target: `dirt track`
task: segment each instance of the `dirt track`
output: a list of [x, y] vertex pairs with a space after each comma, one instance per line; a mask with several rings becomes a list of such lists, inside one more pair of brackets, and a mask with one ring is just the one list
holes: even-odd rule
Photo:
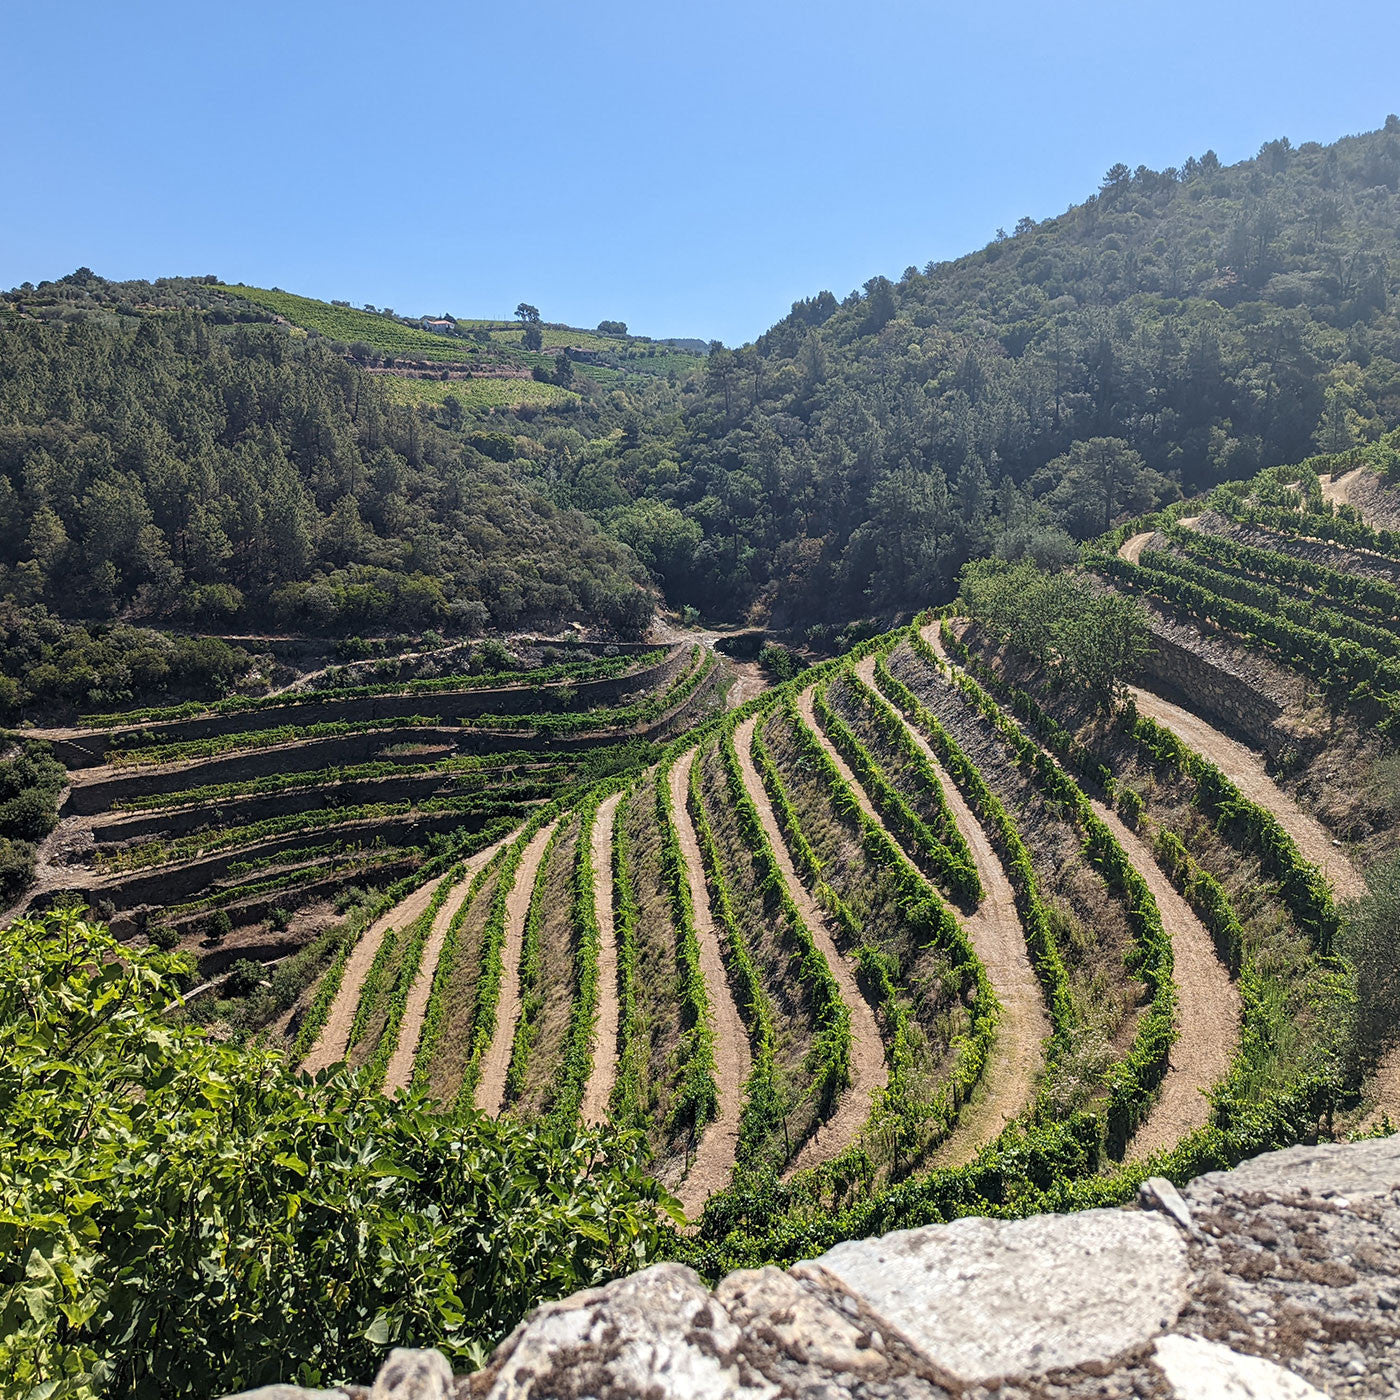
[[1251, 800], [1271, 811], [1300, 849], [1304, 857], [1320, 867], [1342, 900], [1365, 892], [1363, 877], [1320, 821], [1303, 811], [1269, 776], [1262, 757], [1238, 741], [1227, 736], [1196, 715], [1140, 687], [1129, 687], [1140, 713], [1150, 717], [1174, 733], [1193, 750], [1216, 765]]
[[520, 1011], [520, 963], [524, 927], [530, 904], [536, 872], [557, 822], [552, 822], [539, 831], [526, 846], [507, 900], [501, 985], [491, 1045], [484, 1058], [474, 1097], [476, 1108], [493, 1115], [499, 1114], [502, 1105], [515, 1025]]
[[397, 1043], [386, 1073], [383, 1089], [389, 1095], [408, 1087], [412, 1077], [414, 1062], [436, 971], [449, 926], [470, 891], [473, 879], [504, 843], [497, 842], [468, 858], [461, 880], [451, 891], [436, 915], [413, 983], [407, 997]]
[[612, 838], [614, 819], [622, 793], [616, 793], [606, 799], [598, 808], [592, 832], [591, 857], [594, 885], [596, 918], [599, 930], [597, 1007], [593, 1039], [593, 1060], [580, 1111], [584, 1123], [601, 1123], [606, 1119], [615, 1074], [618, 1028], [617, 952], [613, 911]]
[[1133, 536], [1122, 544], [1119, 550], [1120, 556], [1130, 563], [1138, 563], [1142, 550], [1155, 533], [1154, 531], [1147, 531]]
[[826, 920], [794, 868], [787, 847], [750, 754], [750, 744], [757, 717], [751, 717], [735, 728], [734, 741], [745, 789], [754, 802], [789, 893], [835, 978], [842, 998], [850, 1010], [851, 1049], [850, 1054], [851, 1082], [835, 1111], [804, 1144], [787, 1173], [815, 1165], [837, 1154], [857, 1138], [869, 1117], [875, 1097], [888, 1081], [883, 1044], [873, 1011], [860, 990], [851, 964], [838, 950]]
[[[964, 927], [1002, 1007], [996, 1037], [977, 1092], [961, 1112], [955, 1128], [936, 1153], [937, 1165], [958, 1166], [969, 1161], [1031, 1102], [1043, 1060], [1043, 1045], [1052, 1030], [1029, 954], [1013, 888], [985, 831], [921, 733], [905, 721], [906, 730], [935, 770], [956, 827], [968, 845], [985, 893], [977, 911], [963, 920]], [[858, 677], [873, 690], [876, 658], [870, 655], [855, 667]]]
[[392, 928], [404, 929], [426, 910], [439, 881], [429, 879], [380, 917], [363, 933], [350, 953], [331, 1011], [318, 1039], [301, 1066], [304, 1071], [312, 1074], [344, 1059], [362, 988], [370, 968], [388, 930]]
[[713, 1021], [718, 1113], [702, 1134], [692, 1166], [676, 1192], [690, 1218], [697, 1217], [707, 1198], [728, 1184], [734, 1163], [745, 1085], [752, 1062], [748, 1035], [732, 994], [712, 916], [698, 843], [686, 803], [691, 769], [697, 750], [690, 750], [673, 765], [670, 774], [670, 809], [684, 863], [693, 905], [701, 968], [706, 984]]
[[[1093, 811], [1109, 828], [1153, 894], [1173, 947], [1174, 977], [1178, 993], [1177, 1036], [1157, 1101], [1130, 1144], [1126, 1156], [1131, 1159], [1174, 1144], [1181, 1136], [1209, 1120], [1208, 1092], [1225, 1074], [1239, 1034], [1240, 996], [1215, 951], [1210, 935], [1195, 914], [1162, 873], [1146, 844], [1107, 806], [1091, 799]], [[947, 661], [936, 622], [922, 632], [936, 652]]]

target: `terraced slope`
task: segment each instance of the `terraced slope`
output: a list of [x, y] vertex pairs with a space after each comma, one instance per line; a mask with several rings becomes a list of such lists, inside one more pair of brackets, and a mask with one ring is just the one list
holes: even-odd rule
[[[1150, 892], [1171, 941], [1174, 977], [1177, 989], [1177, 1031], [1157, 1100], [1133, 1137], [1127, 1156], [1146, 1156], [1166, 1148], [1208, 1121], [1210, 1090], [1225, 1077], [1239, 1032], [1240, 1000], [1202, 922], [1159, 869], [1150, 849], [1105, 803], [1089, 799], [1094, 814], [1107, 827]], [[929, 623], [921, 633], [943, 664], [954, 667], [941, 641], [939, 624]]]
[[696, 754], [690, 749], [671, 766], [668, 782], [668, 798], [693, 915], [699, 954], [699, 968], [704, 980], [712, 1023], [716, 1109], [695, 1150], [694, 1158], [680, 1189], [680, 1198], [689, 1215], [697, 1211], [707, 1198], [726, 1184], [734, 1164], [745, 1085], [751, 1065], [748, 1037], [729, 984], [703, 875], [700, 849], [687, 807], [691, 770]]
[[[422, 842], [393, 891], [351, 914], [358, 935], [291, 954], [304, 988], [288, 1026], [312, 1069], [345, 1057], [391, 1094], [412, 1086], [437, 1104], [554, 1123], [616, 1123], [646, 1137], [655, 1171], [697, 1224], [706, 1260], [738, 1248], [781, 1252], [780, 1232], [855, 1228], [867, 1201], [885, 1227], [919, 1215], [985, 1210], [1058, 1182], [1066, 1192], [1116, 1191], [1135, 1174], [1229, 1156], [1243, 1143], [1309, 1135], [1339, 1105], [1345, 988], [1331, 959], [1339, 896], [1360, 888], [1357, 866], [1261, 756], [1150, 686], [1095, 704], [1034, 674], [977, 621], [905, 627], [692, 726], [717, 677], [712, 651], [685, 644], [630, 662], [593, 657], [534, 686], [374, 688], [341, 698], [352, 733], [317, 731], [307, 698], [111, 725], [75, 784], [95, 849], [128, 883], [223, 859], [229, 889], [377, 858], [367, 835], [398, 821]], [[1266, 584], [1280, 595], [1267, 617], [1287, 623], [1294, 603], [1378, 654], [1394, 617], [1386, 584], [1296, 556], [1271, 583], [1244, 541], [1167, 522], [1114, 541], [1125, 580], [1193, 616], [1171, 589], [1208, 576], [1229, 603]], [[200, 828], [210, 810], [238, 817], [225, 831]], [[420, 832], [435, 817], [445, 823], [430, 847]], [[1340, 704], [1373, 703], [1353, 686]], [[377, 793], [407, 805], [381, 813]]]
[[875, 1097], [884, 1087], [888, 1078], [881, 1035], [873, 1011], [862, 993], [850, 964], [839, 950], [830, 924], [797, 874], [783, 834], [774, 815], [767, 793], [753, 762], [752, 746], [759, 715], [743, 721], [734, 731], [734, 744], [745, 789], [754, 805], [777, 860], [785, 887], [836, 983], [841, 1001], [850, 1015], [850, 1081], [838, 1107], [809, 1140], [793, 1165], [796, 1170], [836, 1155], [855, 1141], [871, 1113]]
[[[26, 896], [32, 905], [79, 896], [107, 915], [119, 936], [150, 939], [192, 957], [203, 996], [224, 1016], [242, 1017], [253, 965], [290, 963], [309, 980], [277, 994], [283, 1003], [313, 982], [338, 955], [335, 928], [378, 904], [380, 890], [442, 865], [438, 856], [473, 845], [480, 832], [522, 819], [564, 788], [608, 767], [610, 749], [628, 755], [639, 745], [664, 741], [713, 707], [724, 667], [709, 647], [684, 643], [649, 648], [523, 640], [514, 643], [520, 660], [515, 671], [484, 670], [470, 643], [378, 659], [373, 668], [316, 666], [301, 679], [266, 695], [86, 717], [81, 727], [42, 732], [71, 769], [58, 829], [45, 844], [39, 882]], [[415, 1016], [425, 997], [421, 986], [412, 991]], [[397, 1058], [394, 1083], [402, 1082], [406, 1062]]]
[[497, 842], [478, 852], [465, 862], [460, 878], [434, 917], [430, 935], [408, 996], [395, 1050], [386, 1070], [384, 1091], [391, 1094], [410, 1085], [432, 988], [437, 975], [438, 965], [450, 928], [477, 884], [477, 876], [502, 847], [505, 842]]
[[301, 1063], [304, 1071], [312, 1075], [345, 1058], [357, 1009], [366, 980], [389, 931], [409, 927], [426, 911], [434, 893], [434, 885], [429, 882], [421, 885], [373, 923], [356, 942], [349, 956], [327, 1020], [312, 1049]]
[[1139, 686], [1128, 687], [1140, 713], [1149, 716], [1178, 737], [1195, 752], [1219, 767], [1250, 800], [1269, 810], [1297, 844], [1306, 859], [1318, 866], [1341, 899], [1355, 898], [1366, 891], [1365, 880], [1334, 837], [1317, 819], [1308, 813], [1272, 779], [1261, 756], [1191, 712]]
[[[901, 725], [932, 767], [954, 821], [971, 854], [984, 894], [976, 910], [964, 916], [964, 927], [987, 972], [1001, 1009], [996, 1038], [978, 1093], [963, 1111], [958, 1123], [937, 1154], [940, 1162], [956, 1166], [968, 1161], [1031, 1104], [1051, 1027], [1029, 954], [1027, 936], [1019, 914], [1015, 890], [981, 823], [941, 765], [928, 740], [905, 716], [894, 710]], [[871, 654], [856, 665], [855, 674], [868, 687], [875, 690], [877, 657]]]
[[501, 959], [502, 969], [499, 994], [489, 1046], [482, 1063], [479, 1082], [474, 1097], [477, 1108], [492, 1114], [499, 1113], [503, 1105], [515, 1031], [521, 1011], [521, 958], [527, 918], [529, 914], [536, 880], [546, 849], [554, 835], [558, 823], [551, 823], [535, 833], [524, 850], [505, 904], [505, 933]]
[[580, 1115], [587, 1124], [606, 1121], [616, 1071], [618, 1031], [618, 957], [615, 926], [612, 864], [613, 832], [618, 807], [623, 795], [620, 791], [611, 795], [600, 804], [594, 825], [590, 850], [595, 896], [596, 919], [599, 930], [598, 975], [598, 1002], [595, 1028], [591, 1038], [592, 1064]]

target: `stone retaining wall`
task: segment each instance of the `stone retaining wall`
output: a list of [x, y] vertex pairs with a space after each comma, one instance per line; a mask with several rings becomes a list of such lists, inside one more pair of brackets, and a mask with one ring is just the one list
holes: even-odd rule
[[905, 1400], [1081, 1400], [1109, 1396], [1185, 1400], [1307, 1400], [1400, 1393], [1400, 1139], [1388, 1138], [1342, 1146], [1296, 1147], [1199, 1178], [1180, 1192], [1160, 1178], [1144, 1184], [1139, 1209], [1103, 1209], [1009, 1221], [970, 1218], [846, 1244], [786, 1271], [773, 1268], [735, 1273], [710, 1290], [690, 1268], [666, 1263], [538, 1309], [503, 1342], [478, 1374], [456, 1378], [439, 1352], [394, 1350], [370, 1390], [355, 1385], [320, 1393], [279, 1385], [248, 1393], [246, 1400], [536, 1400], [626, 1397], [766, 1400], [901, 1397]]
[[374, 720], [420, 715], [444, 724], [484, 714], [520, 714], [553, 709], [552, 697], [561, 691], [572, 691], [574, 708], [586, 709], [621, 702], [644, 691], [667, 685], [689, 663], [690, 647], [675, 645], [659, 663], [619, 675], [574, 682], [563, 680], [538, 686], [522, 685], [492, 689], [467, 689], [420, 693], [401, 693], [334, 700], [293, 702], [264, 709], [139, 725], [109, 731], [93, 730], [76, 739], [52, 741], [61, 760], [72, 769], [103, 764], [116, 739], [133, 733], [143, 735], [143, 744], [186, 742], [289, 725], [302, 726], [323, 723], [363, 723]]
[[1153, 628], [1154, 649], [1143, 664], [1142, 675], [1148, 687], [1227, 728], [1261, 741], [1283, 714], [1283, 705], [1190, 647], [1182, 644], [1161, 630]]

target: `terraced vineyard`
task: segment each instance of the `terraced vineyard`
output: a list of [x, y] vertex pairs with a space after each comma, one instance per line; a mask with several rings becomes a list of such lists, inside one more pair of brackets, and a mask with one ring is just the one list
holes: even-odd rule
[[[1031, 662], [992, 612], [929, 614], [720, 714], [712, 701], [724, 668], [703, 644], [554, 654], [517, 673], [386, 678], [210, 705], [100, 717], [46, 736], [73, 768], [64, 824], [43, 871], [49, 894], [68, 883], [112, 905], [117, 928], [196, 952], [209, 982], [236, 960], [284, 961], [251, 1021], [311, 1071], [346, 1059], [386, 1093], [417, 1089], [436, 1105], [559, 1125], [610, 1123], [645, 1139], [653, 1169], [698, 1226], [674, 1248], [704, 1268], [807, 1255], [841, 1238], [971, 1211], [1020, 1211], [1124, 1199], [1147, 1172], [1181, 1175], [1349, 1124], [1398, 1101], [1394, 1055], [1358, 1056], [1337, 901], [1365, 891], [1358, 867], [1395, 848], [1390, 825], [1360, 841], [1312, 787], [1320, 745], [1278, 766], [1278, 735], [1298, 728], [1248, 733], [1252, 710], [1217, 713], [1261, 672], [1221, 665], [1222, 647], [1289, 674], [1343, 726], [1386, 745], [1397, 592], [1380, 552], [1358, 573], [1345, 553], [1271, 551], [1258, 524], [1182, 511], [1123, 533], [1090, 560], [1104, 583], [1150, 599], [1160, 642], [1135, 682], [1110, 696], [1063, 685]], [[351, 885], [362, 893], [339, 923], [328, 901]]]
[[235, 285], [222, 287], [225, 293], [273, 315], [293, 328], [293, 334], [318, 336], [346, 348], [355, 358], [382, 362], [380, 374], [392, 399], [400, 404], [440, 406], [449, 395], [468, 413], [523, 407], [547, 408], [580, 403], [579, 392], [531, 377], [534, 370], [553, 371], [555, 355], [568, 351], [577, 375], [600, 384], [611, 384], [628, 374], [685, 377], [703, 364], [703, 358], [669, 343], [553, 325], [540, 325], [541, 349], [533, 352], [522, 347], [524, 328], [519, 323], [477, 320], [456, 322], [460, 334], [445, 335], [397, 317], [316, 300], [278, 290]]
[[[1325, 826], [1215, 717], [1183, 709], [1150, 672], [1108, 707], [1051, 684], [986, 624], [954, 615], [922, 618], [697, 725], [695, 701], [717, 674], [712, 653], [689, 647], [552, 666], [534, 687], [447, 683], [342, 688], [318, 703], [296, 695], [201, 715], [148, 715], [67, 738], [100, 747], [101, 767], [78, 771], [69, 802], [101, 814], [90, 865], [129, 904], [137, 881], [240, 854], [240, 862], [174, 916], [184, 927], [271, 896], [225, 896], [262, 878], [304, 880], [314, 842], [339, 843], [322, 861], [329, 882], [382, 860], [387, 888], [333, 941], [310, 945], [296, 1009], [269, 1028], [310, 1071], [347, 1058], [389, 1094], [413, 1086], [438, 1104], [555, 1123], [610, 1122], [643, 1135], [656, 1172], [700, 1227], [678, 1250], [708, 1266], [803, 1254], [848, 1235], [974, 1209], [1026, 1209], [1123, 1198], [1148, 1171], [1192, 1172], [1270, 1143], [1296, 1140], [1389, 1094], [1387, 1065], [1358, 1065], [1345, 1049], [1351, 991], [1336, 953], [1337, 901], [1365, 887]], [[1273, 566], [1257, 547], [1172, 522], [1097, 563], [1107, 576], [1179, 610], [1182, 580], [1237, 608], [1249, 588], [1267, 588], [1271, 626], [1287, 625], [1294, 597], [1312, 625], [1389, 633], [1388, 584], [1316, 563]], [[1179, 614], [1192, 624], [1235, 622], [1236, 641], [1307, 663], [1215, 604]], [[587, 765], [627, 731], [664, 743], [610, 773]], [[452, 838], [415, 852], [373, 833], [448, 823]], [[199, 832], [189, 812], [217, 801], [225, 829]], [[1384, 697], [1328, 684], [1342, 706], [1381, 704]], [[341, 808], [311, 796], [336, 774]], [[403, 812], [369, 802], [389, 781]], [[613, 702], [582, 709], [588, 686]]]
[[[427, 949], [436, 954], [465, 908], [455, 880], [427, 918], [423, 880], [451, 874], [504, 836], [560, 794], [631, 763], [711, 707], [722, 670], [714, 653], [703, 647], [526, 643], [516, 649], [538, 664], [513, 671], [451, 671], [452, 654], [423, 676], [332, 685], [333, 674], [267, 697], [86, 717], [77, 728], [36, 732], [71, 769], [58, 828], [45, 844], [31, 905], [53, 904], [76, 894], [109, 919], [116, 933], [194, 956], [200, 994], [245, 1001], [270, 974], [292, 1038], [324, 1013], [307, 1000], [327, 969], [366, 990], [367, 1001], [334, 1049], [373, 1058], [381, 1074], [392, 1057], [384, 1027], [398, 1024], [411, 993], [420, 1018], [426, 993], [412, 978]], [[392, 939], [380, 917], [408, 890], [412, 915], [396, 913]], [[411, 661], [377, 663], [381, 674], [415, 669]], [[347, 970], [341, 965], [356, 932], [366, 927]], [[358, 965], [373, 943], [372, 967]]]

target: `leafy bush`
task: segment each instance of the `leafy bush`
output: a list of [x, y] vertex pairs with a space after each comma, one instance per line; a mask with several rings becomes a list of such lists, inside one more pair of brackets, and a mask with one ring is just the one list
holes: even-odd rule
[[433, 1116], [420, 1096], [391, 1102], [345, 1071], [298, 1078], [274, 1053], [226, 1045], [167, 1018], [172, 989], [150, 960], [68, 911], [0, 931], [0, 1200], [0, 1370], [6, 1393], [49, 1397], [205, 1397], [292, 1377], [311, 1384], [372, 1373], [388, 1344], [438, 1345], [463, 1362], [478, 1357], [532, 1305], [648, 1263], [661, 1246], [664, 1193], [641, 1173], [635, 1135], [490, 1120], [475, 1113]]

